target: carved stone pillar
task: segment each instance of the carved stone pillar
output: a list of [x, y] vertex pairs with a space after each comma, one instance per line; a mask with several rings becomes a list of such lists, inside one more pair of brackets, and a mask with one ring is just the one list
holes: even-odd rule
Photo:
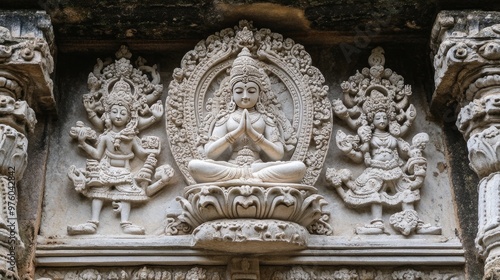
[[[44, 13], [22, 12], [0, 12], [0, 194], [0, 255], [0, 279], [19, 279], [18, 268], [20, 264], [30, 258], [21, 238], [18, 215], [18, 190], [17, 186], [27, 166], [28, 157], [27, 148], [28, 143], [27, 134], [33, 131], [36, 123], [35, 110], [52, 110], [55, 104], [52, 89], [52, 81], [49, 75], [53, 69], [53, 60], [49, 45], [52, 41], [50, 20]], [[32, 239], [27, 242], [32, 243]]]
[[476, 241], [476, 247], [485, 260], [485, 279], [497, 279], [500, 275], [500, 120], [500, 13], [496, 12], [470, 11], [447, 11], [439, 13], [433, 29], [431, 44], [434, 53], [435, 81], [436, 87], [432, 102], [433, 111], [443, 111], [446, 106], [455, 103], [460, 110], [456, 125], [466, 140], [469, 154], [470, 166], [480, 178], [478, 209], [479, 220]]

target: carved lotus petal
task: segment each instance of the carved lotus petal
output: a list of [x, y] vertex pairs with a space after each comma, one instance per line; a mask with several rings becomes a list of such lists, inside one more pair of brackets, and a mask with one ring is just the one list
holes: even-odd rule
[[192, 187], [186, 194], [187, 199], [183, 198], [178, 198], [184, 210], [181, 219], [193, 227], [196, 227], [204, 222], [215, 220], [247, 218], [264, 219], [272, 219], [295, 222], [306, 227], [318, 220], [321, 216], [321, 207], [326, 203], [321, 196], [316, 194], [316, 189], [309, 186], [299, 185], [292, 187], [287, 187], [273, 184], [269, 187], [253, 186], [235, 186], [221, 187], [213, 185], [207, 186]]

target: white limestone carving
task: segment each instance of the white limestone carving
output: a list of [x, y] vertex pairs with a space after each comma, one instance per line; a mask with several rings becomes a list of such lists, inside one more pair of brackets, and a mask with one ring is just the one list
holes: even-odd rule
[[259, 269], [259, 260], [255, 258], [233, 258], [228, 265], [227, 274], [228, 275], [227, 279], [234, 280], [249, 279], [253, 279], [257, 280], [261, 279]]
[[295, 279], [305, 280], [309, 279], [313, 280], [320, 279], [351, 280], [385, 280], [389, 279], [396, 280], [420, 280], [424, 279], [443, 280], [463, 280], [465, 279], [462, 272], [452, 272], [444, 270], [423, 271], [410, 268], [398, 269], [382, 269], [368, 268], [342, 268], [342, 267], [335, 269], [330, 268], [299, 266], [294, 266], [288, 270], [281, 268], [261, 269], [263, 277], [270, 276], [264, 279], [286, 280]]
[[[159, 137], [153, 136], [139, 136], [141, 131], [159, 121], [163, 115], [163, 108], [160, 98], [163, 87], [160, 83], [160, 78], [155, 66], [146, 66], [143, 59], [138, 59], [138, 68], [134, 68], [130, 61], [131, 53], [124, 46], [116, 53], [117, 61], [106, 66], [99, 58], [93, 72], [89, 74], [88, 83], [90, 92], [83, 95], [83, 102], [91, 124], [100, 134], [80, 121], [71, 129], [70, 134], [79, 143], [78, 147], [90, 156], [84, 170], [73, 166], [69, 168], [68, 175], [74, 184], [75, 190], [92, 200], [92, 212], [90, 220], [82, 224], [68, 226], [68, 235], [96, 233], [99, 222], [99, 216], [104, 202], [111, 202], [115, 212], [120, 213], [122, 231], [127, 234], [145, 234], [144, 228], [129, 221], [132, 204], [146, 202], [169, 182], [173, 175], [173, 169], [167, 164], [155, 168], [157, 164], [157, 157], [161, 150]], [[143, 165], [134, 165], [133, 160], [137, 158], [142, 161]]]
[[[297, 224], [286, 221], [274, 220], [265, 219], [265, 220], [250, 219], [240, 220], [229, 219], [225, 220], [218, 220], [206, 222], [197, 227], [193, 232], [196, 244], [201, 247], [214, 250], [225, 250], [223, 251], [238, 253], [242, 251], [246, 253], [258, 253], [273, 252], [305, 248], [308, 240], [308, 232], [304, 227]], [[233, 244], [221, 248], [222, 244], [227, 244], [229, 241]], [[260, 243], [266, 243], [265, 247], [255, 245]]]
[[[188, 168], [191, 175], [197, 183], [225, 182], [235, 180], [276, 183], [299, 183], [304, 177], [306, 170], [305, 164], [300, 161], [282, 161], [286, 151], [294, 148], [293, 145], [296, 141], [293, 129], [289, 121], [280, 107], [277, 99], [272, 91], [269, 77], [260, 67], [256, 59], [252, 58], [249, 50], [245, 46], [233, 62], [229, 78], [221, 87], [221, 91], [233, 94], [226, 110], [222, 109], [216, 113], [214, 127], [208, 132], [208, 141], [204, 146], [204, 150], [207, 160], [192, 159], [189, 163]], [[222, 155], [226, 152], [230, 153], [227, 158]], [[267, 161], [261, 160], [264, 156], [270, 159]]]
[[[279, 129], [279, 140], [283, 142], [285, 156], [280, 160], [289, 162], [302, 161], [306, 166], [306, 171], [303, 179], [299, 181], [305, 184], [313, 184], [319, 175], [326, 152], [331, 128], [326, 125], [331, 123], [330, 102], [326, 99], [327, 87], [323, 85], [324, 79], [319, 71], [311, 65], [311, 59], [301, 46], [267, 29], [256, 30], [248, 23], [242, 22], [240, 27], [224, 30], [199, 43], [194, 49], [186, 54], [181, 63], [182, 67], [175, 70], [173, 75], [174, 79], [169, 86], [169, 97], [167, 101], [167, 130], [173, 153], [183, 174], [191, 185], [196, 183], [188, 167], [190, 161], [195, 159], [204, 160], [208, 158], [205, 149], [205, 144], [209, 142], [217, 121], [224, 122], [229, 118], [228, 112], [238, 108], [231, 101], [233, 93], [227, 71], [230, 69], [235, 58], [246, 46], [250, 52], [250, 69], [258, 68], [260, 73], [252, 73], [253, 81], [266, 88], [259, 89], [262, 95], [255, 108], [261, 114], [252, 114], [251, 121], [272, 121]], [[235, 118], [238, 123], [242, 116], [231, 115], [231, 119]], [[248, 57], [245, 50], [241, 57]], [[311, 138], [315, 145], [310, 145]]]
[[[238, 27], [223, 30], [201, 42], [194, 49], [185, 55], [179, 68], [174, 71], [167, 101], [167, 131], [174, 158], [189, 184], [183, 197], [178, 198], [184, 210], [177, 225], [184, 222], [193, 227], [203, 226], [203, 230], [194, 229], [195, 238], [201, 244], [211, 243], [212, 247], [218, 242], [214, 228], [218, 220], [230, 219], [229, 224], [239, 223], [239, 228], [250, 228], [247, 219], [271, 219], [271, 224], [288, 223], [288, 227], [297, 229], [314, 225], [317, 233], [331, 233], [320, 209], [325, 202], [312, 185], [319, 176], [327, 151], [331, 129], [331, 118], [330, 103], [326, 97], [327, 87], [323, 85], [324, 79], [319, 71], [311, 65], [311, 59], [301, 46], [267, 29], [255, 30], [249, 22], [242, 21]], [[243, 239], [265, 240], [258, 237], [261, 233], [253, 230], [244, 231]], [[270, 238], [293, 246], [293, 234], [285, 233], [286, 238]], [[298, 239], [302, 245], [307, 238], [303, 236]], [[251, 244], [245, 249], [256, 250]], [[307, 231], [299, 230], [298, 235]], [[226, 246], [219, 246], [223, 251]]]
[[[18, 213], [18, 183], [22, 178], [27, 165], [28, 153], [28, 140], [26, 136], [28, 132], [33, 132], [36, 122], [35, 111], [30, 107], [47, 109], [54, 106], [54, 100], [52, 94], [52, 81], [49, 76], [53, 69], [53, 61], [48, 43], [43, 36], [13, 37], [10, 31], [12, 29], [18, 32], [35, 32], [36, 27], [12, 26], [0, 26], [0, 208], [0, 279], [20, 279], [18, 272], [18, 265], [21, 269], [23, 258], [27, 259], [31, 256], [22, 255], [25, 248], [20, 236]], [[30, 246], [33, 240], [27, 240]]]
[[429, 140], [427, 133], [417, 133], [409, 144], [403, 138], [409, 130], [416, 116], [416, 111], [413, 105], [409, 103], [409, 97], [412, 93], [410, 85], [405, 85], [402, 77], [390, 69], [384, 67], [385, 60], [382, 47], [373, 50], [369, 60], [370, 68], [365, 68], [342, 83], [343, 100], [338, 99], [333, 101], [333, 112], [358, 134], [348, 135], [339, 129], [336, 138], [337, 147], [351, 160], [366, 167], [361, 175], [354, 179], [352, 170], [346, 169], [337, 170], [331, 167], [327, 171], [327, 179], [349, 207], [358, 208], [364, 207], [371, 208], [372, 222], [355, 230], [359, 234], [381, 234], [385, 232], [385, 226], [382, 217], [384, 207], [400, 208], [401, 210], [390, 217], [389, 223], [404, 236], [414, 233], [429, 234], [440, 234], [441, 229], [422, 222], [414, 208], [414, 203], [420, 199], [420, 190], [426, 174], [427, 161], [422, 152]]
[[138, 268], [112, 268], [108, 269], [96, 268], [92, 268], [77, 270], [44, 270], [38, 271], [36, 279], [39, 280], [65, 280], [69, 279], [74, 280], [167, 280], [174, 279], [197, 280], [220, 280], [225, 279], [223, 270], [219, 269], [197, 267], [197, 266], [185, 268], [177, 268], [149, 267], [145, 266]]
[[190, 209], [183, 214], [183, 219], [189, 224], [195, 227], [207, 221], [227, 219], [235, 219], [243, 217], [258, 219], [269, 219], [291, 221], [306, 227], [312, 224], [315, 220], [319, 219], [318, 213], [321, 213], [321, 206], [326, 203], [321, 196], [317, 195], [316, 191], [313, 187], [300, 185], [294, 185], [290, 186], [285, 184], [277, 185], [273, 184], [247, 185], [232, 186], [228, 184], [216, 184], [191, 188], [187, 190], [185, 195], [189, 200], [179, 198], [179, 199], [184, 208]]

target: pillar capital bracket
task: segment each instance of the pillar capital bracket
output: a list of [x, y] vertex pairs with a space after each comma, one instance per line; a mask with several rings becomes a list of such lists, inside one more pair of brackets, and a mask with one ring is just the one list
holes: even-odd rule
[[432, 100], [432, 108], [434, 112], [442, 111], [444, 107], [452, 103], [457, 103], [460, 107], [477, 98], [481, 98], [490, 87], [500, 85], [500, 12], [476, 11], [441, 11], [437, 17], [432, 32], [430, 45], [432, 52], [435, 71], [435, 84], [436, 88]]
[[[55, 108], [55, 100], [52, 89], [53, 85], [50, 76], [54, 68], [53, 54], [54, 50], [54, 37], [49, 16], [44, 12], [22, 11], [0, 11], [0, 95], [9, 96], [16, 101], [21, 100], [26, 101], [28, 106], [32, 108], [36, 111], [53, 111]], [[0, 115], [1, 113], [2, 104], [0, 100]]]

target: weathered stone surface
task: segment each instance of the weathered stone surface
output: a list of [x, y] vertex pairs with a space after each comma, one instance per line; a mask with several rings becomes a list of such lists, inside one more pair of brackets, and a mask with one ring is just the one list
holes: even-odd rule
[[[2, 244], [0, 248], [0, 270], [3, 278], [14, 279], [29, 277], [33, 270], [32, 264], [34, 253], [34, 241], [40, 213], [40, 196], [43, 186], [34, 183], [27, 187], [29, 193], [33, 194], [32, 199], [20, 198], [19, 194], [21, 189], [20, 182], [28, 163], [28, 139], [27, 134], [34, 131], [36, 122], [35, 111], [31, 108], [36, 108], [40, 112], [45, 109], [47, 113], [54, 109], [53, 83], [50, 75], [53, 70], [53, 36], [49, 17], [44, 13], [26, 11], [16, 12], [8, 12], [0, 11], [0, 153], [0, 177], [2, 210], [0, 216], [1, 223], [0, 237]], [[29, 201], [32, 207], [28, 207], [27, 204], [18, 205], [19, 199], [23, 202]], [[38, 162], [38, 170], [43, 171], [44, 162]], [[43, 147], [40, 155], [43, 160]]]
[[[85, 165], [85, 155], [73, 148], [68, 132], [77, 120], [85, 120], [86, 113], [81, 103], [81, 95], [87, 92], [87, 77], [97, 57], [113, 56], [114, 51], [105, 54], [88, 52], [82, 54], [64, 53], [59, 56], [59, 65], [81, 65], [77, 67], [68, 67], [60, 75], [60, 114], [59, 123], [52, 123], [53, 131], [50, 146], [54, 147], [48, 160], [47, 186], [46, 199], [57, 196], [58, 200], [45, 204], [37, 253], [38, 264], [45, 267], [84, 265], [91, 265], [99, 255], [105, 266], [117, 261], [132, 264], [150, 262], [158, 265], [181, 264], [192, 266], [199, 264], [213, 264], [226, 265], [231, 257], [227, 252], [198, 251], [192, 250], [193, 239], [189, 236], [159, 236], [165, 231], [163, 222], [168, 214], [180, 214], [182, 210], [175, 197], [183, 195], [187, 183], [181, 176], [176, 164], [171, 164], [176, 170], [175, 182], [161, 192], [144, 207], [135, 208], [131, 218], [147, 217], [144, 224], [148, 236], [132, 238], [117, 234], [116, 219], [110, 211], [104, 211], [98, 235], [94, 237], [67, 236], [65, 229], [66, 221], [85, 220], [89, 213], [88, 201], [73, 190], [64, 167], [73, 164]], [[369, 218], [369, 211], [355, 211], [346, 207], [336, 193], [327, 187], [323, 170], [314, 186], [320, 194], [325, 196], [329, 203], [325, 210], [331, 214], [328, 223], [333, 226], [333, 236], [309, 236], [309, 250], [271, 253], [265, 255], [265, 263], [282, 266], [308, 263], [320, 266], [347, 265], [366, 266], [375, 260], [380, 264], [404, 266], [410, 264], [464, 266], [464, 260], [460, 243], [455, 236], [456, 225], [448, 180], [449, 174], [446, 165], [445, 147], [440, 135], [440, 126], [431, 120], [427, 114], [425, 96], [429, 72], [423, 71], [427, 57], [424, 44], [384, 45], [387, 66], [405, 77], [405, 84], [411, 84], [413, 89], [412, 102], [419, 113], [410, 134], [426, 131], [431, 138], [425, 153], [429, 155], [427, 181], [423, 186], [440, 186], [435, 192], [423, 191], [417, 209], [424, 220], [442, 225], [443, 235], [429, 236], [414, 235], [408, 238], [399, 236], [388, 226], [391, 236], [358, 236], [353, 238], [353, 228], [364, 224]], [[342, 93], [340, 84], [358, 70], [365, 67], [371, 49], [361, 49], [347, 58], [338, 46], [304, 48], [311, 56], [311, 64], [319, 69], [325, 78], [325, 84], [329, 86], [328, 100], [339, 98]], [[172, 75], [181, 62], [185, 52], [151, 52], [144, 55], [147, 60], [157, 64], [164, 85], [173, 80]], [[174, 161], [170, 153], [171, 147], [165, 137], [165, 126], [153, 127], [150, 134], [162, 136], [162, 153], [159, 160]], [[340, 168], [347, 168], [338, 162], [343, 156], [332, 141], [329, 147], [326, 165]], [[82, 256], [76, 256], [67, 248], [81, 248]], [[132, 248], [143, 250], [141, 255], [129, 256]], [[335, 121], [332, 130], [344, 129], [339, 121]], [[177, 251], [187, 253], [181, 259], [176, 255]], [[164, 89], [162, 100], [171, 94]], [[357, 172], [361, 172], [360, 168], [347, 164]], [[155, 250], [155, 246], [161, 246], [162, 250]], [[374, 244], [378, 249], [368, 249]], [[390, 212], [384, 218], [389, 221]], [[434, 254], [432, 258], [423, 257]]]
[[[469, 195], [475, 193], [474, 175], [466, 168], [463, 155], [451, 149], [466, 149], [464, 142], [451, 143], [456, 135], [448, 130], [450, 142], [444, 142], [442, 125], [429, 115], [426, 98], [432, 93], [427, 44], [434, 17], [438, 10], [450, 7], [496, 9], [497, 1], [430, 1], [426, 0], [396, 1], [293, 1], [275, 0], [267, 2], [226, 0], [220, 1], [99, 1], [49, 0], [43, 1], [5, 0], [1, 8], [44, 8], [53, 20], [59, 59], [57, 77], [59, 117], [56, 123], [42, 117], [43, 127], [35, 129], [36, 147], [29, 149], [40, 154], [32, 157], [34, 163], [21, 186], [38, 187], [33, 193], [26, 187], [20, 192], [23, 212], [19, 225], [28, 227], [20, 236], [25, 240], [32, 240], [34, 234], [40, 234], [36, 252], [39, 277], [58, 279], [100, 278], [105, 279], [160, 279], [177, 277], [181, 279], [222, 279], [229, 276], [268, 279], [316, 279], [323, 278], [346, 279], [405, 279], [463, 279], [463, 266], [467, 259], [467, 279], [481, 278], [480, 268], [473, 253], [463, 251], [471, 249], [471, 217], [476, 215], [468, 205]], [[134, 209], [133, 218], [145, 224], [147, 235], [131, 237], [120, 233], [110, 208], [105, 209], [99, 233], [93, 237], [68, 236], [64, 226], [89, 218], [88, 200], [76, 192], [66, 174], [69, 165], [85, 166], [86, 155], [75, 148], [68, 133], [77, 120], [86, 120], [86, 113], [81, 103], [81, 96], [88, 91], [85, 83], [97, 57], [111, 56], [121, 44], [126, 43], [134, 53], [141, 53], [153, 64], [158, 62], [158, 70], [164, 85], [169, 83], [184, 54], [200, 40], [224, 28], [232, 28], [242, 19], [252, 20], [255, 26], [269, 28], [306, 46], [313, 65], [324, 74], [329, 100], [341, 97], [341, 82], [366, 65], [370, 49], [381, 43], [386, 52], [387, 66], [401, 74], [413, 90], [412, 101], [419, 115], [407, 135], [423, 132], [430, 134], [426, 150], [427, 170], [420, 201], [414, 205], [421, 218], [443, 228], [442, 235], [401, 237], [390, 227], [384, 236], [353, 236], [353, 228], [361, 226], [370, 218], [369, 211], [348, 209], [335, 191], [327, 187], [325, 171], [321, 171], [313, 187], [330, 202], [320, 221], [333, 227], [333, 236], [310, 236], [305, 251], [274, 252], [240, 261], [237, 246], [230, 248], [235, 255], [193, 249], [194, 240], [189, 236], [160, 236], [166, 233], [165, 223], [176, 223], [175, 218], [182, 210], [175, 197], [182, 195], [187, 184], [173, 159], [163, 124], [146, 133], [161, 138], [162, 150], [158, 161], [171, 163], [176, 172], [171, 185], [160, 193], [145, 206]], [[351, 169], [356, 176], [362, 173], [362, 168], [348, 162], [335, 145], [328, 146], [327, 166]], [[20, 271], [28, 277], [33, 271], [31, 255], [35, 252], [35, 244], [29, 243]], [[37, 210], [41, 207], [40, 192], [45, 185], [46, 189], [40, 231]], [[452, 187], [455, 191], [459, 219], [456, 223]], [[332, 130], [347, 130], [336, 118]], [[453, 111], [443, 106], [440, 115], [451, 116]], [[179, 223], [176, 228], [184, 232], [186, 224]], [[392, 212], [384, 212], [384, 219], [388, 221]], [[111, 268], [91, 268], [97, 263]], [[62, 266], [87, 266], [79, 268], [55, 268]], [[172, 93], [163, 90], [161, 100]], [[158, 266], [143, 268], [144, 263]], [[117, 268], [117, 261], [125, 266]], [[458, 192], [462, 188], [468, 192]]]
[[[38, 112], [44, 111], [49, 112], [54, 112], [55, 102], [53, 91], [53, 82], [50, 75], [52, 74], [54, 67], [53, 55], [54, 49], [54, 36], [50, 19], [46, 13], [42, 12], [26, 11], [10, 12], [0, 11], [0, 27], [2, 27], [0, 38], [0, 43], [2, 46], [0, 62], [1, 61], [0, 70], [11, 74], [5, 78], [9, 79], [14, 78], [15, 90], [17, 95], [12, 96], [15, 100], [22, 99], [29, 106]], [[2, 87], [8, 87], [4, 80]], [[29, 117], [25, 117], [25, 122], [29, 122]]]
[[[497, 245], [500, 237], [498, 220], [500, 215], [498, 208], [500, 204], [498, 193], [500, 162], [497, 152], [499, 129], [498, 131], [500, 104], [499, 92], [500, 82], [499, 70], [500, 62], [500, 16], [499, 12], [477, 11], [443, 11], [437, 17], [431, 40], [431, 46], [434, 55], [435, 81], [436, 88], [432, 102], [433, 110], [441, 110], [445, 106], [452, 104], [460, 108], [456, 124], [467, 143], [468, 155], [471, 167], [480, 179], [478, 186], [478, 230], [475, 242], [478, 252], [485, 260], [485, 279], [492, 279], [498, 277], [499, 256]], [[459, 192], [468, 192], [465, 188]]]
[[[374, 1], [332, 1], [278, 0], [263, 2], [249, 0], [203, 1], [191, 1], [179, 0], [166, 2], [157, 0], [135, 1], [97, 1], [51, 0], [41, 1], [37, 6], [36, 1], [7, 0], [4, 7], [36, 8], [45, 10], [53, 20], [60, 49], [76, 51], [84, 44], [86, 48], [111, 50], [116, 48], [115, 40], [150, 49], [161, 49], [186, 48], [208, 34], [234, 24], [243, 19], [251, 20], [260, 26], [273, 26], [274, 30], [305, 44], [311, 44], [363, 40], [367, 37], [372, 41], [390, 41], [397, 37], [399, 41], [426, 41], [436, 14], [440, 10], [458, 7], [465, 9], [499, 9], [499, 4], [492, 0], [477, 2], [463, 0], [457, 1], [442, 0], [438, 1], [421, 0], [403, 1], [380, 0]], [[169, 40], [169, 44], [158, 43]], [[82, 41], [83, 37], [89, 40]]]

